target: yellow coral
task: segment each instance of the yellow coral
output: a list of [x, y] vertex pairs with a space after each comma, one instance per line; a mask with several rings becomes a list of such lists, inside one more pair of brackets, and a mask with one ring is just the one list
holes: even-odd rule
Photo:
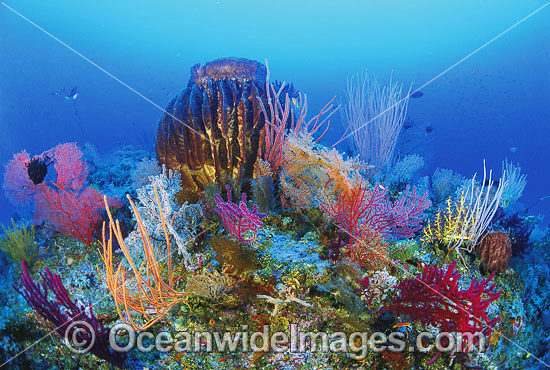
[[35, 230], [33, 225], [31, 225], [30, 230], [24, 226], [18, 228], [12, 218], [13, 231], [10, 227], [6, 228], [2, 223], [1, 226], [4, 230], [4, 234], [0, 239], [0, 250], [4, 251], [14, 262], [19, 263], [24, 260], [28, 265], [38, 256], [39, 252], [38, 248], [35, 242]]
[[438, 210], [432, 223], [423, 228], [423, 236], [420, 240], [425, 244], [431, 244], [438, 243], [448, 245], [455, 243], [458, 238], [465, 238], [466, 233], [459, 232], [466, 229], [472, 225], [472, 219], [467, 218], [468, 211], [465, 202], [464, 196], [462, 193], [457, 202], [454, 202], [451, 196], [445, 201], [446, 206]]

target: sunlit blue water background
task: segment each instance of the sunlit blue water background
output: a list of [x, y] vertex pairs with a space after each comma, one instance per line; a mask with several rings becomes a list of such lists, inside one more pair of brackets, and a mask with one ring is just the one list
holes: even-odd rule
[[[148, 1], [12, 1], [6, 4], [161, 107], [186, 86], [191, 66], [224, 56], [244, 57], [261, 61], [267, 58], [274, 78], [288, 81], [309, 95], [310, 112], [315, 113], [334, 96], [343, 101], [347, 77], [365, 68], [386, 80], [393, 70], [393, 79], [418, 87], [429, 81], [545, 4], [543, 0], [347, 1]], [[414, 147], [404, 149], [420, 153], [427, 161], [422, 174], [431, 175], [436, 167], [450, 168], [468, 177], [483, 169], [483, 160], [500, 175], [502, 159], [506, 158], [519, 163], [529, 179], [521, 202], [527, 207], [550, 193], [548, 182], [550, 171], [550, 9], [549, 5], [423, 88], [424, 96], [410, 101], [408, 118], [414, 122], [417, 138]], [[31, 153], [39, 153], [63, 142], [93, 143], [102, 154], [130, 144], [153, 151], [156, 126], [161, 112], [158, 108], [2, 5], [0, 11], [0, 163], [5, 164], [14, 153], [26, 149]], [[340, 117], [336, 116], [324, 143], [335, 143], [345, 131]], [[75, 106], [54, 93], [77, 85], [79, 93]], [[0, 222], [6, 222], [15, 212], [3, 195], [0, 199]], [[530, 213], [550, 214], [550, 199], [532, 206]], [[425, 126], [431, 126], [434, 130], [426, 133]]]

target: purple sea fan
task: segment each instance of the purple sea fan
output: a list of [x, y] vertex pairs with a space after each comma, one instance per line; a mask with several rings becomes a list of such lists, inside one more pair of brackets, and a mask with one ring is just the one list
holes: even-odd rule
[[224, 228], [240, 242], [250, 244], [255, 241], [257, 232], [263, 225], [262, 219], [266, 217], [266, 214], [262, 213], [258, 213], [258, 206], [254, 205], [251, 211], [247, 206], [246, 194], [242, 193], [240, 204], [232, 203], [231, 198], [231, 192], [230, 187], [226, 184], [226, 189], [228, 196], [228, 200], [224, 202], [219, 193], [215, 195], [216, 206], [219, 207], [213, 210], [221, 216], [224, 224]]
[[[24, 287], [20, 290], [14, 287], [25, 299], [30, 306], [41, 316], [53, 326], [53, 330], [59, 335], [72, 343], [66, 343], [72, 348], [81, 350], [85, 353], [90, 352], [102, 359], [120, 368], [123, 362], [122, 354], [110, 350], [109, 343], [109, 336], [110, 328], [103, 325], [93, 313], [91, 302], [87, 307], [83, 304], [72, 301], [59, 276], [50, 272], [47, 267], [42, 275], [42, 287], [37, 286], [31, 278], [23, 260], [22, 264], [23, 274], [21, 280]], [[47, 299], [50, 291], [55, 295], [53, 300]], [[77, 344], [83, 344], [83, 348], [75, 348]], [[90, 349], [85, 352], [84, 347]]]

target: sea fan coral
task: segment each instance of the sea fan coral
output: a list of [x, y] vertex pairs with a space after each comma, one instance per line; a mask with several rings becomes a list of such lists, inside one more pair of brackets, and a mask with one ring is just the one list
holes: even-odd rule
[[[94, 188], [85, 185], [88, 172], [87, 164], [82, 160], [82, 153], [75, 143], [61, 144], [37, 157], [48, 157], [52, 159], [57, 177], [54, 181], [48, 184], [42, 182], [35, 185], [28, 176], [27, 165], [31, 161], [26, 151], [15, 155], [6, 167], [6, 173], [4, 179], [4, 188], [9, 198], [17, 205], [27, 205], [34, 202], [34, 222], [45, 222], [52, 225], [57, 231], [82, 241], [87, 244], [91, 244], [96, 225], [102, 220], [99, 212], [103, 209], [102, 200], [102, 194]], [[111, 198], [112, 207], [120, 207], [120, 201]]]
[[291, 133], [286, 143], [285, 150], [285, 160], [281, 177], [281, 188], [285, 198], [290, 200], [290, 205], [300, 210], [310, 208], [319, 205], [320, 200], [327, 197], [335, 197], [341, 192], [357, 185], [361, 180], [360, 172], [367, 167], [356, 158], [345, 159], [337, 150], [316, 147], [312, 135], [305, 133]]
[[[141, 218], [144, 229], [150, 239], [156, 255], [162, 256], [167, 252], [164, 234], [164, 227], [169, 235], [171, 241], [177, 245], [179, 254], [183, 256], [185, 267], [191, 267], [195, 265], [195, 260], [189, 250], [195, 239], [200, 221], [203, 215], [203, 211], [200, 205], [184, 202], [181, 206], [177, 204], [176, 195], [181, 189], [179, 174], [163, 166], [162, 173], [149, 177], [149, 183], [138, 189], [137, 193], [139, 202], [136, 207]], [[137, 226], [125, 239], [125, 243], [130, 246], [135, 246], [142, 243], [141, 231]], [[134, 258], [143, 260], [145, 256], [139, 253], [144, 251], [140, 248], [132, 248], [132, 254]], [[157, 191], [162, 207], [157, 203], [156, 196]]]
[[258, 206], [254, 205], [251, 211], [247, 206], [246, 194], [242, 192], [242, 197], [239, 204], [232, 203], [231, 198], [231, 190], [228, 184], [226, 187], [228, 200], [224, 202], [219, 194], [214, 195], [217, 207], [219, 207], [213, 210], [222, 217], [224, 228], [241, 243], [251, 244], [255, 242], [257, 232], [263, 225], [261, 219], [266, 217], [266, 214], [258, 212]]

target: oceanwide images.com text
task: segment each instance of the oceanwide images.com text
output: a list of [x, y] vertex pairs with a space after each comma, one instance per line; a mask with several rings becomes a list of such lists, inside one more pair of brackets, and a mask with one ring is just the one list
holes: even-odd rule
[[[141, 352], [157, 351], [162, 352], [249, 352], [319, 352], [348, 353], [355, 359], [363, 359], [369, 351], [376, 352], [388, 351], [395, 352], [415, 351], [428, 352], [435, 350], [439, 352], [469, 352], [473, 350], [481, 352], [486, 350], [487, 345], [484, 333], [455, 333], [441, 332], [437, 334], [430, 332], [421, 332], [414, 338], [408, 337], [404, 332], [398, 331], [387, 334], [380, 332], [355, 332], [351, 333], [337, 332], [302, 332], [296, 324], [291, 324], [288, 331], [271, 331], [269, 325], [264, 325], [262, 331], [250, 332], [247, 325], [242, 325], [239, 332], [221, 332], [207, 331], [201, 332], [179, 331], [173, 333], [166, 331], [155, 333], [146, 331], [136, 332], [126, 323], [117, 323], [111, 329], [109, 335], [109, 345], [114, 352], [124, 353], [135, 349]], [[77, 328], [71, 333], [67, 330], [64, 340], [69, 349], [76, 353], [88, 353], [94, 345], [95, 334], [86, 322], [78, 321], [71, 326]], [[83, 342], [83, 337], [91, 339]], [[82, 336], [77, 334], [90, 334]]]

